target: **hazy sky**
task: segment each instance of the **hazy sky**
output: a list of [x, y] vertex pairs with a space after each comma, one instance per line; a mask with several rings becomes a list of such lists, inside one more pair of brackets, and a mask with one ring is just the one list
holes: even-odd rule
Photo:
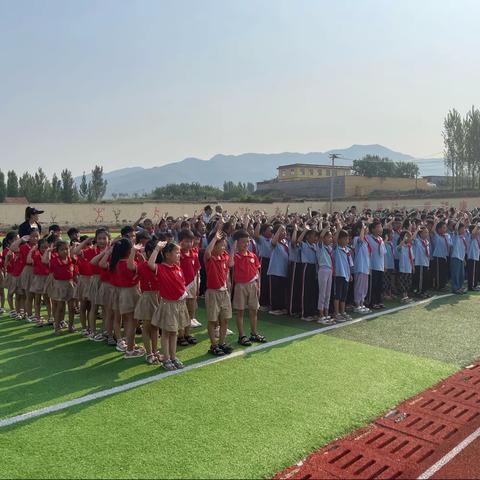
[[354, 143], [377, 143], [421, 157], [442, 151], [441, 127], [444, 115], [453, 106], [463, 113], [473, 104], [480, 104], [480, 36], [478, 32], [480, 0], [145, 0], [0, 0], [0, 167], [21, 170], [42, 167], [50, 173], [68, 166], [76, 175], [98, 163], [108, 171], [119, 167], [159, 165], [191, 156], [207, 158], [217, 153], [316, 151], [347, 147]]

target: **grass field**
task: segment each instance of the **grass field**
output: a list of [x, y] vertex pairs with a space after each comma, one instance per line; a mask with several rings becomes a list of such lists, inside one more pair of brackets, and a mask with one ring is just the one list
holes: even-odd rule
[[[477, 318], [480, 296], [447, 297], [448, 298], [280, 345], [176, 375], [118, 394], [4, 428], [0, 435], [1, 478], [219, 478], [260, 478], [269, 477], [329, 441], [366, 423], [400, 401], [426, 388], [480, 356], [480, 331]], [[76, 335], [53, 337], [50, 330], [37, 328], [5, 317], [0, 317], [0, 418], [7, 417], [149, 376], [161, 372], [138, 359], [127, 361], [109, 347], [85, 340]], [[319, 327], [298, 320], [260, 315], [260, 329], [270, 340], [286, 337]], [[196, 329], [200, 344], [180, 350], [179, 357], [188, 364], [205, 360], [208, 346], [205, 329]], [[200, 309], [199, 320], [205, 320]]]

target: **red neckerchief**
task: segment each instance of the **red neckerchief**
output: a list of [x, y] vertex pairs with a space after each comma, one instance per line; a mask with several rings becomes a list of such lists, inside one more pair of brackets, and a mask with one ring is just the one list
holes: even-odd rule
[[448, 246], [448, 241], [446, 235], [447, 234], [438, 234], [442, 237], [443, 237], [447, 251], [447, 255], [448, 255], [449, 245]]
[[411, 243], [407, 243], [406, 246], [407, 246], [408, 254], [411, 266], [413, 269], [414, 265], [412, 253], [412, 247]]
[[465, 252], [467, 252], [467, 243], [463, 235], [462, 237], [460, 237], [463, 241], [465, 249]]
[[374, 240], [378, 247], [378, 252], [380, 256], [381, 254], [381, 248], [382, 238], [380, 237], [376, 237], [372, 235], [371, 234], [371, 238]]
[[428, 259], [430, 255], [429, 248], [429, 247], [426, 241], [427, 240], [420, 239], [422, 244], [425, 251], [426, 256]]
[[285, 240], [281, 240], [283, 241], [278, 242], [284, 249], [288, 257], [289, 253], [289, 247]]
[[352, 274], [352, 268], [350, 264], [349, 257], [351, 256], [350, 251], [343, 249], [346, 247], [341, 247], [340, 250], [346, 255], [347, 259], [347, 263], [349, 267], [350, 275]]

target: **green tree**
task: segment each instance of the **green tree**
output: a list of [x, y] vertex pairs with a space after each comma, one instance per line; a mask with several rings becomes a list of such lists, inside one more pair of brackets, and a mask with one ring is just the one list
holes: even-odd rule
[[458, 110], [454, 109], [449, 111], [444, 120], [442, 135], [444, 142], [444, 160], [447, 173], [452, 176], [452, 188], [455, 192], [457, 187], [461, 187], [463, 182], [464, 159], [465, 145], [464, 125]]
[[61, 201], [62, 183], [62, 182], [58, 177], [56, 173], [54, 173], [52, 177], [51, 184], [51, 188], [49, 198], [48, 196], [49, 200], [50, 201], [55, 203]]
[[411, 178], [416, 178], [419, 173], [419, 169], [418, 165], [414, 162], [404, 162], [400, 161], [395, 163], [395, 168], [394, 177]]
[[107, 185], [107, 181], [103, 177], [103, 167], [96, 165], [94, 169], [92, 170], [92, 174], [90, 184], [90, 197], [93, 202], [97, 202], [103, 198], [106, 192]]
[[74, 179], [70, 170], [64, 169], [61, 173], [61, 191], [60, 198], [62, 202], [67, 203], [71, 203], [75, 202], [78, 198], [78, 192], [75, 185]]
[[472, 106], [471, 110], [466, 114], [463, 125], [464, 133], [464, 149], [467, 183], [467, 187], [474, 188], [479, 185], [480, 173], [480, 111]]
[[87, 200], [90, 198], [90, 185], [87, 181], [86, 175], [84, 171], [82, 177], [81, 182], [79, 188], [79, 194], [82, 199]]
[[23, 196], [27, 198], [28, 201], [33, 201], [32, 197], [33, 185], [34, 183], [32, 175], [27, 172], [24, 172], [18, 181], [19, 187], [19, 196]]
[[19, 191], [18, 178], [15, 172], [15, 171], [12, 170], [7, 172], [7, 186], [6, 184], [7, 191], [7, 195], [5, 196], [12, 197], [18, 197], [19, 195]]
[[362, 159], [354, 160], [352, 168], [354, 175], [370, 177], [394, 177], [396, 168], [395, 163], [390, 159], [386, 157], [382, 157], [375, 155], [365, 155]]
[[7, 189], [5, 179], [5, 174], [0, 169], [0, 203], [4, 202], [6, 195]]

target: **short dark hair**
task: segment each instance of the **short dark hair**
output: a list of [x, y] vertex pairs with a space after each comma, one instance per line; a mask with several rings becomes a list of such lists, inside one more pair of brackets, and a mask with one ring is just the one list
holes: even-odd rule
[[237, 231], [233, 234], [233, 240], [236, 241], [237, 241], [244, 238], [248, 238], [250, 237], [247, 231], [242, 229]]
[[74, 235], [80, 233], [78, 229], [74, 227], [72, 227], [68, 229], [67, 234], [70, 238]]
[[126, 236], [131, 233], [134, 232], [134, 228], [132, 226], [128, 225], [126, 226], [125, 226], [121, 229], [120, 233], [122, 237]]
[[195, 236], [194, 235], [192, 231], [188, 229], [182, 229], [179, 233], [178, 237], [178, 241], [181, 241], [185, 239], [192, 240], [193, 240]]

